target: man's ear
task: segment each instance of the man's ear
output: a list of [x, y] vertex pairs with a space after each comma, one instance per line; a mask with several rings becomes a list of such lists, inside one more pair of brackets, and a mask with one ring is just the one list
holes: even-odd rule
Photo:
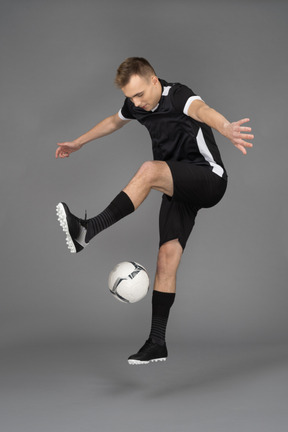
[[158, 82], [159, 81], [157, 76], [155, 75], [154, 74], [151, 78], [153, 86], [154, 85], [155, 86]]

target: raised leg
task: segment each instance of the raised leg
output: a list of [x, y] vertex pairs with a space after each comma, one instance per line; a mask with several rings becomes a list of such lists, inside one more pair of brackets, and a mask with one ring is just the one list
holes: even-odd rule
[[166, 162], [156, 161], [148, 161], [143, 164], [129, 183], [114, 199], [105, 210], [93, 218], [85, 220], [80, 219], [71, 213], [68, 207], [64, 202], [57, 205], [57, 211], [58, 219], [66, 235], [66, 242], [69, 248], [72, 253], [79, 252], [85, 248], [92, 238], [105, 229], [132, 213], [144, 200], [152, 189], [156, 189], [170, 196], [173, 196], [173, 179], [169, 168]]

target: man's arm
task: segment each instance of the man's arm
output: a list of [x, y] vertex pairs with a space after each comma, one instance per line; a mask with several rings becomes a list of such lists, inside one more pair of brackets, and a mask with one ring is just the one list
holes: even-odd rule
[[89, 142], [105, 136], [110, 134], [116, 131], [121, 128], [131, 120], [123, 120], [119, 117], [118, 112], [97, 124], [90, 130], [76, 139], [70, 142], [66, 142], [58, 143], [58, 147], [56, 151], [55, 158], [62, 158], [69, 157], [70, 154], [80, 149], [84, 145]]
[[243, 154], [247, 154], [246, 147], [252, 148], [254, 146], [252, 144], [244, 140], [252, 140], [254, 137], [254, 135], [245, 133], [247, 132], [251, 132], [251, 128], [241, 125], [249, 121], [249, 118], [242, 119], [236, 122], [230, 123], [223, 115], [219, 113], [215, 110], [211, 108], [201, 100], [194, 100], [191, 104], [188, 111], [189, 116], [197, 121], [202, 122], [213, 128], [231, 141]]

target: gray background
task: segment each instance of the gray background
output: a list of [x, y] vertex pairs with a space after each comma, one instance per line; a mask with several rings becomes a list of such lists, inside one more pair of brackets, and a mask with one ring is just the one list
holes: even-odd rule
[[[64, 1], [2, 0], [0, 13], [1, 55], [1, 293], [0, 338], [1, 360], [1, 419], [3, 431], [111, 431], [115, 426], [119, 431], [190, 430], [256, 430], [284, 430], [287, 425], [287, 299], [287, 147], [287, 3], [283, 1], [118, 1]], [[154, 190], [137, 212], [101, 234], [79, 255], [70, 255], [55, 215], [55, 204], [64, 199], [78, 216], [82, 216], [86, 207], [89, 217], [99, 213], [127, 183], [142, 162], [152, 158], [150, 139], [146, 130], [140, 124], [131, 123], [115, 134], [89, 144], [66, 160], [55, 160], [56, 142], [75, 138], [121, 107], [124, 96], [113, 85], [116, 68], [128, 56], [144, 56], [151, 62], [159, 76], [169, 81], [179, 81], [188, 85], [208, 103], [232, 121], [249, 116], [255, 137], [254, 146], [245, 157], [219, 134], [215, 133], [229, 176], [229, 188], [223, 201], [216, 208], [201, 211], [181, 263], [176, 301], [171, 313], [168, 330], [169, 361], [156, 369], [134, 369], [126, 365], [126, 357], [141, 346], [149, 330], [151, 293], [139, 303], [129, 307], [114, 300], [107, 289], [108, 274], [115, 264], [124, 260], [136, 260], [145, 266], [153, 280], [158, 246], [158, 213], [161, 195]]]

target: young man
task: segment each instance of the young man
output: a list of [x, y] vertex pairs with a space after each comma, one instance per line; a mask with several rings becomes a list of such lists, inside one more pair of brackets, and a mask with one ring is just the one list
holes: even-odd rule
[[156, 273], [152, 301], [152, 322], [149, 338], [137, 353], [129, 357], [128, 362], [132, 364], [144, 364], [149, 362], [166, 360], [168, 354], [165, 339], [166, 328], [170, 309], [174, 301], [176, 289], [176, 273], [188, 238], [191, 232], [198, 210], [216, 205], [224, 195], [227, 184], [227, 174], [212, 132], [212, 127], [230, 140], [243, 154], [247, 153], [246, 149], [253, 145], [245, 140], [252, 140], [251, 127], [241, 126], [250, 120], [247, 118], [231, 123], [219, 113], [210, 107], [188, 87], [179, 83], [169, 83], [157, 77], [153, 68], [146, 59], [133, 57], [125, 60], [118, 68], [115, 83], [123, 92], [126, 98], [123, 106], [119, 112], [102, 121], [89, 131], [72, 142], [57, 143], [56, 158], [65, 158], [87, 143], [116, 131], [134, 119], [146, 126], [151, 136], [154, 160], [145, 162], [125, 188], [114, 199], [104, 211], [94, 218], [82, 220], [73, 215], [65, 203], [58, 203], [57, 208], [58, 219], [66, 235], [67, 246], [72, 253], [81, 251], [95, 235], [137, 209], [153, 188], [163, 193], [159, 219], [160, 239]]

